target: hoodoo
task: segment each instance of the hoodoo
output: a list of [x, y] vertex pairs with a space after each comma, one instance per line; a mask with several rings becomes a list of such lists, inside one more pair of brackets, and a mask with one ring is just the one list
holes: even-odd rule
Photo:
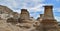
[[54, 18], [53, 13], [53, 9], [52, 11], [53, 7], [54, 6], [44, 6], [44, 10], [45, 8], [44, 12], [44, 16], [41, 23], [44, 31], [58, 31], [57, 28], [58, 30], [57, 26], [58, 28], [57, 22]]

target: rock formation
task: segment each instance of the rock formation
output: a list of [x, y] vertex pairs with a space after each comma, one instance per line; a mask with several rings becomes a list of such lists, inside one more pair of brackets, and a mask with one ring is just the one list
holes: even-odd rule
[[[2, 19], [6, 19], [11, 17], [17, 17], [20, 14], [13, 12], [14, 11], [7, 7], [7, 6], [2, 6], [2, 5], [0, 5], [0, 16]], [[18, 15], [16, 16], [16, 14]], [[15, 13], [15, 14], [14, 13]], [[15, 16], [14, 16], [15, 15]]]
[[9, 13], [14, 12], [12, 10], [5, 6], [0, 5], [0, 13]]
[[41, 24], [43, 28], [43, 31], [58, 31], [58, 26], [57, 28], [58, 25], [56, 24], [58, 24], [56, 20], [54, 18], [52, 8], [53, 10], [53, 6], [44, 6], [45, 10], [44, 12], [44, 16], [42, 21]]
[[21, 9], [20, 19], [29, 19], [30, 18], [29, 11], [28, 13], [27, 9]]
[[40, 14], [40, 17], [37, 18], [38, 21], [41, 22], [44, 16], [44, 14]]
[[8, 18], [7, 21], [7, 23], [16, 24], [18, 23], [17, 19], [12, 18]]
[[13, 17], [13, 18], [17, 19], [21, 16], [16, 12], [14, 12], [12, 13]]
[[18, 18], [19, 22], [27, 22], [28, 19], [28, 22], [30, 18], [29, 11], [28, 13], [27, 9], [21, 9], [21, 12], [19, 20]]
[[[14, 12], [7, 7], [5, 6], [0, 5], [0, 31], [60, 31], [59, 28], [60, 30], [60, 27], [59, 27], [57, 22], [54, 17], [53, 12], [52, 8], [53, 10], [53, 6], [44, 6], [44, 10], [45, 8], [44, 13], [45, 14], [40, 14], [40, 17], [37, 19], [32, 18], [34, 17], [30, 17], [30, 15], [28, 11], [26, 10], [28, 9], [21, 9], [21, 11], [20, 15], [16, 12]], [[7, 17], [7, 21], [6, 18], [5, 17]], [[3, 18], [2, 19], [2, 17], [3, 17]], [[4, 18], [6, 19], [3, 19]]]
[[45, 9], [44, 14], [44, 19], [54, 19], [53, 10], [53, 6], [44, 6], [44, 11]]

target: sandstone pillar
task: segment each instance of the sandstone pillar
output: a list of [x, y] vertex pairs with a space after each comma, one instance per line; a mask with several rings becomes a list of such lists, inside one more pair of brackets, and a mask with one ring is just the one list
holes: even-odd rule
[[20, 19], [29, 19], [30, 16], [28, 11], [26, 10], [28, 9], [21, 9]]
[[44, 10], [45, 8], [44, 12], [44, 16], [42, 21], [41, 24], [43, 26], [43, 30], [46, 31], [59, 31], [56, 29], [58, 29], [57, 25], [58, 27], [57, 22], [54, 18], [53, 12], [52, 8], [53, 10], [53, 6], [44, 6]]
[[53, 12], [53, 6], [44, 6], [45, 11], [44, 12], [44, 19], [54, 19]]
[[27, 12], [27, 9], [21, 9], [20, 18], [18, 19], [19, 23], [26, 23], [28, 19], [29, 21], [30, 17], [28, 10]]

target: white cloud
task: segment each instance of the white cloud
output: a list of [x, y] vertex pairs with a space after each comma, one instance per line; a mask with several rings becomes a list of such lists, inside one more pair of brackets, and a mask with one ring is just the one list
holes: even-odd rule
[[55, 18], [59, 23], [60, 21], [60, 17], [59, 16], [55, 16]]
[[40, 15], [36, 13], [32, 13], [34, 14], [30, 14], [30, 16], [35, 18], [36, 20], [38, 16], [39, 18], [40, 16]]
[[55, 9], [59, 12], [60, 12], [60, 8]]
[[[21, 8], [27, 8], [27, 9], [31, 9], [36, 11], [37, 10], [38, 11], [39, 9], [38, 7], [40, 7], [42, 2], [44, 2], [44, 0], [1, 0], [0, 4], [1, 3], [1, 5], [5, 5], [8, 6], [10, 8], [13, 9], [13, 10], [17, 8], [20, 8], [21, 9]], [[37, 7], [37, 8], [36, 8]]]
[[54, 10], [53, 8], [54, 12], [60, 12], [60, 8], [54, 8]]
[[[55, 18], [58, 22], [60, 22], [60, 18], [59, 14], [58, 14], [54, 14], [56, 15]], [[57, 12], [58, 13], [60, 12], [60, 8], [55, 8], [53, 9], [55, 13]], [[58, 16], [57, 17], [57, 15], [58, 15]]]
[[14, 7], [18, 6], [17, 5], [16, 1], [12, 0], [1, 0], [0, 4], [3, 5], [10, 7], [10, 8]]

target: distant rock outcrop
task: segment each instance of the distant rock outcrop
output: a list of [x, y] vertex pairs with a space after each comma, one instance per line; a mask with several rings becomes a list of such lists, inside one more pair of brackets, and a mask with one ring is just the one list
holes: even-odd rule
[[0, 13], [6, 13], [11, 14], [9, 13], [14, 12], [12, 10], [5, 6], [0, 5]]
[[12, 17], [17, 18], [19, 14], [17, 12], [13, 12], [13, 10], [12, 10], [6, 6], [4, 6], [0, 5], [0, 16], [1, 18], [6, 19], [10, 17]]

